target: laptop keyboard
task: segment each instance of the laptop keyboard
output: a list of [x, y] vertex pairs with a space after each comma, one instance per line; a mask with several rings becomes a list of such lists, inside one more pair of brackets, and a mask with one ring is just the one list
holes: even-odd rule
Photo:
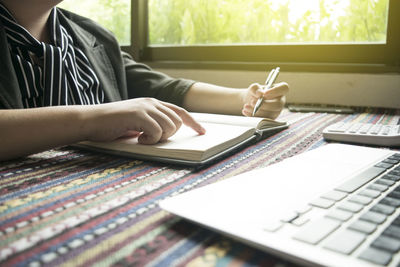
[[[346, 255], [350, 255], [374, 264], [385, 265], [390, 264], [394, 256], [400, 249], [400, 216], [397, 211], [400, 205], [400, 154], [395, 154], [372, 166], [360, 174], [352, 178], [336, 188], [332, 191], [322, 195], [303, 210], [298, 210], [281, 221], [299, 227], [298, 231], [293, 235], [294, 239], [332, 251]], [[311, 219], [307, 215], [313, 209], [323, 210], [323, 215]]]

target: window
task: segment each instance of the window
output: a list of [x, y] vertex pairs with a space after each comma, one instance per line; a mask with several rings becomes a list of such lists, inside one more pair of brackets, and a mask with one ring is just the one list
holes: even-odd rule
[[295, 44], [366, 43], [386, 43], [388, 9], [389, 0], [310, 0], [306, 1], [292, 0], [250, 0], [244, 1], [230, 0], [149, 0], [149, 45], [193, 45], [216, 44], [222, 45], [237, 44]]
[[117, 38], [121, 45], [130, 45], [131, 33], [131, 16], [130, 0], [93, 0], [89, 1], [75, 0], [65, 0], [58, 5], [58, 7], [66, 9], [86, 17], [88, 17], [96, 21], [113, 32]]
[[263, 70], [267, 67], [279, 65], [287, 70], [313, 71], [378, 72], [399, 71], [400, 59], [400, 32], [397, 27], [400, 23], [400, 1], [396, 0], [251, 0], [244, 1], [240, 0], [103, 0], [87, 1], [68, 0], [63, 2], [61, 6], [97, 20], [116, 34], [124, 49], [134, 55], [137, 60], [144, 61], [154, 67], [217, 68]]
[[286, 70], [307, 71], [378, 72], [399, 71], [400, 59], [400, 32], [397, 27], [400, 23], [400, 1], [392, 0], [314, 0], [307, 1], [289, 0], [251, 0], [245, 1], [233, 0], [149, 0], [145, 1], [148, 9], [148, 35], [143, 35], [139, 44], [141, 59], [167, 66], [172, 62], [180, 62], [183, 67], [192, 67], [250, 69], [265, 70], [266, 65], [280, 65]]

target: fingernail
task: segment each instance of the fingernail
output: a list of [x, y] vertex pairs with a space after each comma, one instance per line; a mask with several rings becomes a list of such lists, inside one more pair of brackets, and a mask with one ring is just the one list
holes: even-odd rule
[[204, 134], [206, 133], [206, 129], [204, 127], [200, 126], [200, 128], [198, 129], [200, 129], [199, 133], [203, 135]]

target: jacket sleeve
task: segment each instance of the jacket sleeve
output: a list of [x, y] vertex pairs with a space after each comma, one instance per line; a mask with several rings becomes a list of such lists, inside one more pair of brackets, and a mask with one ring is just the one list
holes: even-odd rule
[[167, 102], [182, 106], [183, 102], [184, 96], [191, 86], [193, 85], [194, 81], [185, 79], [176, 79], [162, 73], [153, 70], [149, 67], [147, 65], [135, 62], [129, 54], [122, 52], [126, 75], [127, 82], [128, 98], [147, 97], [152, 97]]
[[[61, 12], [72, 22], [78, 24], [74, 29], [82, 34], [87, 32], [94, 36], [99, 45], [103, 45], [111, 65], [113, 71], [115, 75], [115, 82], [116, 88], [106, 88], [106, 90], [119, 90], [113, 93], [114, 97], [117, 94], [121, 97], [115, 97], [111, 98], [111, 102], [120, 99], [143, 97], [153, 97], [160, 100], [176, 104], [181, 106], [182, 105], [185, 94], [195, 81], [180, 79], [175, 79], [154, 70], [144, 64], [135, 62], [129, 54], [121, 52], [119, 44], [111, 32], [89, 19], [64, 10]], [[104, 78], [112, 80], [112, 75]]]

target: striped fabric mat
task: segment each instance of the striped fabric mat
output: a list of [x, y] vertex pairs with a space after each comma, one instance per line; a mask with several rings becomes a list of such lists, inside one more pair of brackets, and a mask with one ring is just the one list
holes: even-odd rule
[[380, 122], [386, 124], [398, 124], [400, 113], [375, 110], [374, 113], [360, 113], [348, 115], [284, 112], [279, 119], [291, 122], [290, 128], [215, 164], [200, 170], [140, 161], [72, 149], [68, 147], [37, 154], [18, 160], [0, 163], [0, 266], [190, 266], [236, 266], [241, 265], [272, 266], [276, 264], [285, 265], [284, 261], [176, 217], [160, 209], [157, 204], [162, 199], [257, 168], [264, 167], [294, 155], [326, 144], [321, 135], [322, 130], [328, 125], [338, 121]]

